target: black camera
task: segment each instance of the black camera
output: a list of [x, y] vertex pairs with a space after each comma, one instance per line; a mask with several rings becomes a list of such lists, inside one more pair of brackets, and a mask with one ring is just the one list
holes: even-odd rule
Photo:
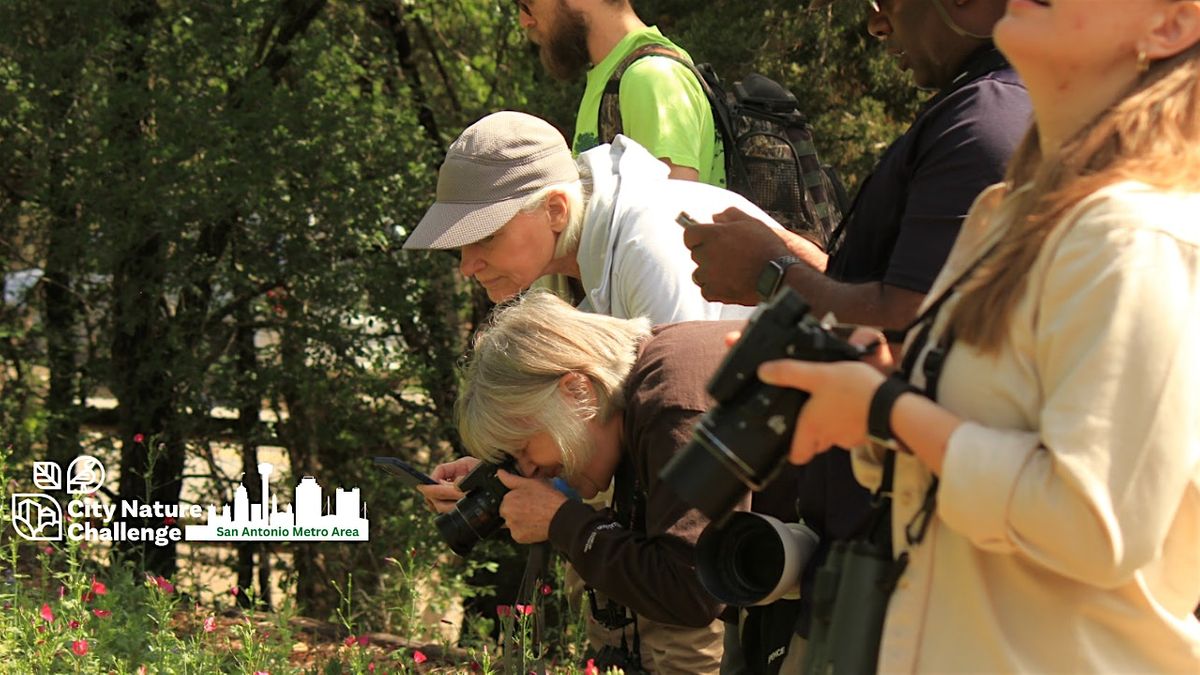
[[819, 536], [804, 523], [785, 523], [773, 517], [757, 513], [735, 512], [723, 524], [710, 523], [698, 539], [695, 551], [696, 569], [701, 582], [713, 597], [728, 605], [740, 607], [770, 604], [787, 596], [798, 597], [801, 576], [806, 565], [819, 544]]
[[465, 494], [455, 505], [453, 510], [440, 515], [435, 519], [435, 524], [445, 541], [456, 554], [466, 557], [478, 541], [489, 537], [503, 526], [499, 511], [502, 499], [509, 490], [497, 477], [497, 471], [501, 469], [520, 476], [514, 461], [510, 458], [501, 464], [481, 462], [460, 482], [459, 487]]
[[642, 667], [640, 655], [632, 653], [624, 646], [620, 647], [609, 645], [601, 648], [594, 656], [589, 659], [597, 672], [606, 673], [612, 670], [616, 670], [627, 675], [648, 675], [648, 671]]
[[786, 286], [769, 303], [759, 306], [742, 335], [709, 382], [708, 391], [717, 402], [694, 427], [692, 441], [671, 459], [660, 475], [678, 496], [716, 522], [722, 522], [744, 496], [748, 488], [759, 492], [776, 474], [787, 454], [798, 413], [809, 397], [805, 391], [764, 385], [755, 372], [762, 362], [786, 358], [820, 362], [858, 360], [868, 351], [843, 340], [809, 314], [809, 305], [794, 291]]

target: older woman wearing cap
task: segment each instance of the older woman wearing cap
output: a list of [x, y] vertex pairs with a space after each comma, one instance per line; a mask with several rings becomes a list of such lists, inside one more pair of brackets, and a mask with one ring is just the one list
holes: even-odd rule
[[705, 301], [691, 277], [695, 267], [674, 219], [683, 211], [702, 221], [733, 206], [778, 227], [764, 212], [736, 193], [700, 183], [669, 179], [667, 167], [635, 142], [623, 136], [573, 159], [561, 134], [547, 122], [524, 113], [506, 111], [490, 114], [466, 129], [451, 146], [439, 175], [436, 201], [403, 245], [407, 249], [461, 249], [461, 273], [482, 283], [493, 302], [511, 298], [545, 275], [562, 274], [580, 281], [586, 298], [580, 308], [621, 318], [648, 317], [653, 323], [741, 318], [749, 316], [750, 308]]

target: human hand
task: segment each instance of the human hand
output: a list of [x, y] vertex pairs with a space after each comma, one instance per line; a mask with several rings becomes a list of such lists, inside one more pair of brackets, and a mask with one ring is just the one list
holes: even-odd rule
[[465, 495], [457, 486], [457, 482], [467, 475], [480, 463], [479, 459], [472, 457], [465, 457], [436, 466], [430, 477], [440, 482], [436, 485], [421, 485], [416, 488], [424, 496], [427, 507], [437, 513], [445, 513], [453, 509], [458, 500]]
[[500, 514], [504, 519], [514, 541], [521, 544], [542, 542], [548, 539], [550, 522], [567, 498], [563, 493], [556, 490], [548, 480], [521, 477], [503, 470], [498, 470], [497, 477], [510, 490], [504, 497], [500, 507]]
[[684, 226], [684, 241], [697, 265], [692, 277], [706, 300], [754, 306], [758, 301], [756, 286], [758, 278], [767, 262], [777, 257], [789, 255], [790, 251], [779, 230], [771, 227], [735, 208], [731, 208], [714, 216], [712, 224], [696, 224]]
[[867, 436], [867, 419], [870, 402], [876, 390], [886, 378], [874, 365], [860, 361], [851, 361], [832, 363], [819, 363], [794, 360], [777, 360], [761, 364], [757, 371], [760, 380], [767, 384], [798, 389], [809, 392], [810, 397], [799, 413], [788, 459], [795, 464], [806, 464], [816, 455], [836, 446], [847, 448], [865, 443]]
[[862, 357], [861, 361], [870, 365], [886, 376], [896, 371], [897, 365], [892, 347], [882, 332], [876, 328], [857, 326], [847, 340], [851, 344], [863, 347], [876, 345], [874, 349]]

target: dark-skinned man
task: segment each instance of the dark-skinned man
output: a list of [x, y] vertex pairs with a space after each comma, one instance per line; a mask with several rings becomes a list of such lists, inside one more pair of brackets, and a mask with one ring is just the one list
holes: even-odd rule
[[[714, 217], [715, 223], [687, 227], [683, 238], [698, 265], [694, 278], [706, 299], [752, 304], [786, 284], [801, 293], [819, 317], [831, 312], [843, 323], [901, 329], [911, 321], [946, 258], [972, 202], [984, 188], [1002, 180], [1007, 160], [1030, 125], [1031, 107], [1024, 87], [987, 37], [1005, 10], [1005, 0], [881, 0], [870, 4], [867, 28], [912, 76], [919, 88], [936, 92], [909, 129], [885, 151], [831, 240], [828, 256], [806, 240], [775, 231], [732, 209]], [[869, 496], [852, 477], [848, 453], [826, 453], [798, 470], [797, 511], [822, 536], [821, 558], [833, 540], [854, 535], [868, 510]], [[802, 586], [798, 635], [807, 636], [813, 575], [821, 560], [809, 563]], [[779, 636], [743, 626], [742, 642], [769, 654], [778, 648]], [[801, 662], [803, 640], [793, 640], [785, 669]], [[790, 479], [765, 494], [797, 484]]]

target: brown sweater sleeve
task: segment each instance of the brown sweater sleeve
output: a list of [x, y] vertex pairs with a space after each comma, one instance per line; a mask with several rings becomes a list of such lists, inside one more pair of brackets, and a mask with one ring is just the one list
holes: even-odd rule
[[609, 509], [597, 511], [580, 502], [568, 502], [561, 507], [550, 524], [550, 541], [568, 558], [588, 584], [640, 615], [659, 622], [694, 627], [709, 625], [724, 608], [704, 590], [694, 570], [693, 545], [708, 521], [704, 516], [681, 501], [658, 479], [658, 473], [672, 455], [686, 444], [700, 412], [676, 409], [662, 411], [635, 428], [634, 437], [626, 439], [627, 460], [632, 460], [642, 485], [647, 486], [645, 534], [622, 527]]

